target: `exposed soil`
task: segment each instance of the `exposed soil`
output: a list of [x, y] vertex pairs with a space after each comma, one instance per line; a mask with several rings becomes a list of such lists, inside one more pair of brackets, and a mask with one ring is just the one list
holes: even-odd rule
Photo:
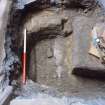
[[[102, 95], [104, 90], [104, 81], [99, 81], [94, 79], [90, 79], [78, 77], [72, 74], [72, 49], [73, 43], [72, 34], [67, 37], [58, 37], [53, 39], [49, 39], [43, 40], [38, 42], [32, 51], [32, 60], [29, 61], [34, 62], [30, 65], [30, 66], [32, 69], [32, 70], [36, 68], [35, 72], [36, 74], [36, 82], [49, 86], [51, 86], [58, 89], [60, 91], [67, 95], [78, 95], [83, 96], [85, 95], [90, 97], [91, 96], [96, 96], [100, 94]], [[94, 26], [96, 22], [100, 21], [99, 12], [100, 11], [98, 7], [92, 14], [92, 11], [88, 12], [90, 13], [91, 12], [91, 15], [89, 14], [86, 15], [83, 11], [77, 12], [74, 10], [70, 10], [64, 11], [69, 15], [72, 20], [73, 28], [73, 33], [75, 33], [75, 29], [78, 29], [78, 33], [83, 27], [85, 27], [87, 28], [84, 28], [84, 32], [80, 34], [86, 34], [90, 31], [89, 30], [91, 31], [92, 27]], [[58, 51], [58, 55], [55, 53], [54, 52], [55, 49], [55, 52]], [[35, 59], [36, 58], [35, 62], [33, 59]], [[33, 57], [34, 54], [35, 57]], [[34, 65], [32, 65], [33, 63], [34, 63]], [[30, 68], [29, 72], [31, 70]], [[32, 75], [34, 74], [29, 74]], [[58, 58], [56, 57], [60, 57]], [[81, 25], [82, 24], [84, 25]], [[79, 26], [81, 27], [78, 27]], [[59, 60], [60, 59], [60, 62]], [[56, 63], [57, 62], [59, 63]], [[59, 70], [60, 69], [62, 70]]]
[[[19, 23], [17, 26], [15, 22], [16, 29], [18, 26], [18, 30], [13, 34], [9, 37], [15, 42], [11, 44], [13, 52], [20, 57], [21, 50], [23, 45], [22, 40], [23, 42], [23, 35], [22, 31], [23, 27], [27, 27], [27, 79], [30, 79], [37, 83], [41, 85], [47, 86], [52, 88], [51, 90], [56, 89], [65, 96], [81, 97], [83, 99], [89, 99], [92, 101], [91, 99], [96, 99], [97, 97], [101, 98], [104, 97], [105, 91], [105, 83], [104, 85], [105, 80], [99, 80], [96, 78], [88, 78], [77, 76], [73, 74], [72, 73], [73, 69], [72, 56], [72, 52], [74, 45], [74, 43], [75, 39], [73, 39], [74, 34], [78, 35], [79, 34], [85, 35], [89, 35], [93, 26], [98, 22], [103, 22], [105, 21], [104, 16], [100, 7], [100, 6], [96, 5], [96, 7], [88, 8], [85, 7], [81, 9], [79, 4], [78, 8], [68, 8], [68, 5], [64, 7], [60, 8], [59, 9], [59, 5], [44, 9], [30, 12], [30, 9], [23, 10], [23, 17], [22, 15], [20, 19], [21, 19], [22, 25], [19, 29]], [[37, 86], [35, 85], [30, 86], [30, 85], [26, 85], [26, 96], [28, 92], [28, 86], [32, 89], [29, 90], [29, 96], [31, 93], [33, 88], [33, 93], [34, 93]], [[22, 96], [21, 90], [22, 88], [22, 92], [24, 91], [24, 87], [20, 87], [20, 88], [15, 95], [19, 95]], [[47, 90], [46, 88], [41, 90], [41, 92]], [[86, 64], [87, 63], [83, 58], [84, 64]], [[79, 59], [81, 64], [82, 59]], [[85, 38], [83, 41], [85, 44]], [[83, 45], [87, 48], [88, 46]], [[19, 81], [20, 83], [20, 77], [19, 79], [18, 83]], [[17, 41], [19, 38], [19, 42]], [[78, 39], [79, 41], [79, 36]], [[82, 48], [81, 51], [82, 53]], [[60, 93], [55, 93], [58, 94]]]

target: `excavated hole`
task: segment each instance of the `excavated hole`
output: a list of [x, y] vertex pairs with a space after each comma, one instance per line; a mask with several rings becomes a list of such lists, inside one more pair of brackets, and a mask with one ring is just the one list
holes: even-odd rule
[[[61, 35], [63, 34], [61, 26], [58, 25], [57, 27], [50, 27], [44, 28], [42, 26], [42, 30], [35, 31], [37, 30], [37, 26], [35, 22], [37, 22], [37, 19], [43, 22], [44, 20], [47, 25], [46, 17], [45, 20], [41, 18], [42, 14], [44, 14], [44, 17], [47, 12], [48, 17], [50, 17], [49, 11], [46, 12], [46, 9], [44, 13], [44, 11], [41, 13], [37, 14], [37, 15], [33, 20], [35, 21], [30, 24], [32, 25], [28, 24], [27, 29], [33, 31], [31, 32], [27, 32], [27, 74], [29, 78], [36, 82], [40, 84], [42, 84], [56, 88], [60, 91], [69, 94], [83, 94], [85, 93], [94, 95], [93, 94], [92, 90], [93, 91], [97, 91], [98, 87], [96, 86], [102, 84], [96, 80], [93, 81], [93, 80], [83, 78], [72, 75], [72, 55], [71, 57], [72, 51], [72, 34], [70, 34], [67, 36]], [[77, 18], [77, 20], [80, 19], [80, 21], [75, 21], [79, 24], [83, 22], [83, 18], [84, 20], [84, 22], [88, 23], [87, 17], [80, 14], [79, 14], [73, 10], [70, 10], [65, 13], [70, 15], [69, 19], [71, 19], [71, 17]], [[52, 18], [48, 18], [49, 20], [50, 21], [56, 17], [54, 17]], [[87, 90], [90, 88], [93, 87], [90, 91]], [[28, 17], [28, 19], [31, 19], [33, 17]], [[34, 28], [30, 28], [33, 26], [34, 26]], [[73, 32], [75, 31], [73, 28]], [[92, 18], [92, 17], [93, 16], [89, 17]], [[87, 84], [86, 82], [87, 80]]]
[[[42, 84], [56, 88], [62, 92], [67, 92], [67, 94], [77, 93], [81, 93], [81, 94], [86, 92], [90, 94], [91, 94], [95, 87], [95, 91], [97, 91], [97, 85], [99, 85], [102, 83], [96, 83], [96, 80], [92, 81], [93, 80], [88, 80], [84, 78], [82, 78], [72, 75], [72, 64], [71, 60], [72, 44], [72, 35], [70, 34], [67, 36], [63, 36], [62, 30], [62, 25], [60, 24], [58, 24], [58, 26], [52, 29], [52, 27], [47, 27], [45, 30], [42, 26], [42, 30], [40, 31], [36, 31], [37, 29], [37, 24], [35, 28], [29, 33], [28, 31], [27, 36], [27, 73], [28, 79], [31, 79], [36, 82], [40, 84]], [[59, 22], [60, 18], [57, 20], [55, 17], [59, 15], [60, 15], [61, 18], [63, 16], [60, 14], [56, 14], [55, 16], [55, 10], [52, 10], [52, 8], [46, 12], [46, 10], [40, 11], [35, 14], [34, 12], [32, 15], [33, 16], [28, 16], [29, 21], [34, 15], [36, 20], [30, 25], [34, 24], [36, 24], [37, 20], [39, 20], [43, 22], [44, 19], [40, 17], [47, 14], [49, 18], [50, 16], [52, 17], [47, 19], [47, 21], [52, 21], [50, 20], [55, 18], [55, 20]], [[81, 14], [78, 13], [78, 11], [75, 11], [71, 9], [67, 10], [64, 10], [65, 14], [71, 16], [68, 16], [71, 21], [71, 17], [76, 18], [81, 20], [76, 22], [82, 27], [80, 23], [83, 23], [82, 22], [81, 18], [83, 17], [84, 20], [87, 21], [86, 23], [88, 23], [87, 19], [86, 16], [80, 15], [84, 12], [80, 10]], [[23, 40], [22, 35], [20, 35], [21, 32], [19, 34], [19, 36], [16, 33], [17, 37], [14, 39], [20, 39], [16, 41], [18, 42], [17, 46], [20, 48], [24, 47], [23, 46], [22, 43], [20, 45], [20, 40], [24, 41]], [[28, 26], [27, 28], [29, 31], [30, 27], [30, 26]], [[88, 90], [90, 87], [90, 93]], [[25, 18], [24, 16], [21, 17]], [[53, 13], [54, 17], [52, 15]], [[25, 20], [26, 22], [28, 21], [26, 20]], [[59, 26], [60, 28], [60, 29], [58, 28]], [[75, 31], [74, 28], [73, 31]], [[20, 38], [16, 38], [19, 37], [20, 36]]]
[[[66, 84], [69, 84], [69, 74], [71, 71], [71, 38], [72, 40], [71, 35], [65, 37], [61, 35], [59, 35], [59, 33], [54, 35], [54, 32], [49, 32], [53, 34], [49, 35], [40, 35], [40, 33], [33, 33], [32, 35], [28, 35], [31, 37], [28, 37], [27, 56], [28, 54], [27, 61], [27, 72], [28, 70], [27, 74], [31, 80], [32, 79], [34, 81], [40, 83], [38, 84], [43, 84], [45, 85], [54, 87], [60, 89], [62, 91], [63, 91], [68, 88], [69, 88], [69, 85]], [[37, 37], [32, 37], [35, 36]], [[49, 31], [48, 29], [47, 31]], [[69, 65], [68, 63], [69, 61]], [[40, 36], [37, 36], [38, 35]], [[66, 85], [68, 86], [65, 86]]]
[[[28, 79], [32, 79], [33, 81], [38, 83], [42, 85], [44, 84], [45, 85], [57, 88], [59, 90], [67, 95], [79, 95], [84, 97], [85, 95], [88, 96], [92, 96], [103, 95], [105, 90], [104, 87], [104, 83], [96, 80], [86, 79], [88, 78], [83, 78], [72, 75], [72, 64], [71, 60], [72, 44], [72, 35], [69, 34], [69, 36], [63, 36], [63, 33], [60, 31], [63, 29], [61, 28], [60, 27], [61, 30], [57, 30], [57, 32], [54, 31], [56, 30], [50, 30], [48, 26], [46, 30], [45, 29], [40, 32], [32, 32], [31, 34], [27, 34], [27, 75]], [[22, 46], [22, 42], [20, 45], [21, 38], [22, 40], [21, 34], [16, 34], [16, 36], [11, 36], [11, 33], [9, 37], [14, 38], [16, 38], [14, 40], [15, 44], [12, 42], [12, 46], [16, 47], [15, 46], [17, 42], [16, 50], [17, 49], [15, 52], [19, 49], [17, 48], [21, 49], [23, 45]], [[15, 24], [15, 26], [16, 24], [14, 33], [17, 33], [15, 32], [18, 26], [19, 29], [19, 25], [16, 25], [17, 21]], [[17, 68], [12, 68], [16, 71], [15, 72], [19, 70], [17, 66], [13, 66]], [[78, 16], [74, 16], [78, 18], [77, 20], [80, 18], [82, 18], [82, 16], [79, 17], [79, 13]], [[86, 19], [85, 15], [84, 18], [87, 24], [88, 22]], [[83, 22], [84, 21], [80, 19], [80, 21], [78, 24]], [[7, 42], [6, 42], [9, 48], [11, 48], [11, 46], [9, 46]], [[7, 51], [8, 55], [12, 53]], [[75, 13], [73, 10], [72, 13], [75, 14]], [[18, 56], [14, 56], [15, 59]], [[14, 76], [14, 74], [11, 74], [11, 76]], [[15, 78], [11, 78], [12, 81]], [[11, 40], [13, 41], [13, 39], [11, 39], [10, 40], [11, 43]], [[22, 30], [21, 28], [19, 31]], [[71, 12], [71, 11], [72, 10], [68, 11]], [[14, 27], [13, 25], [12, 29]], [[75, 31], [74, 28], [73, 31]], [[19, 60], [15, 61], [18, 62], [18, 61]], [[100, 89], [101, 91], [101, 92], [99, 91]]]
[[71, 39], [72, 27], [71, 18], [66, 17], [64, 13], [62, 15], [64, 16], [61, 16], [61, 13], [56, 11], [55, 9], [51, 8], [52, 9], [47, 9], [44, 11], [40, 11], [40, 12], [35, 14], [35, 13], [31, 15], [31, 13], [27, 15], [26, 16], [25, 22], [24, 24], [27, 29], [27, 74], [28, 78], [40, 84], [42, 84], [60, 89], [62, 91], [68, 90], [70, 86], [69, 79], [70, 81], [69, 77], [72, 69], [71, 68], [71, 43], [72, 37]]

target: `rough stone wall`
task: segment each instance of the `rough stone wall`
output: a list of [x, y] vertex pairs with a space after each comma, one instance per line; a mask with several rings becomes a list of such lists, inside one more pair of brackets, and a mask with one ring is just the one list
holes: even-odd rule
[[[43, 4], [42, 2], [40, 5], [40, 0], [34, 0], [38, 2], [36, 2], [27, 4], [24, 4], [24, 8], [20, 9], [17, 9], [15, 4], [13, 7], [10, 13], [10, 17], [8, 22], [5, 40], [5, 53], [6, 57], [2, 56], [4, 60], [4, 65], [5, 75], [1, 75], [8, 77], [4, 79], [10, 79], [11, 81], [15, 79], [14, 77], [17, 75], [21, 65], [21, 58], [23, 46], [23, 28], [26, 27], [27, 29], [27, 68], [27, 77], [41, 84], [45, 84], [45, 85], [54, 87], [63, 92], [67, 95], [90, 96], [104, 96], [104, 82], [100, 82], [96, 80], [91, 80], [84, 78], [79, 77], [72, 75], [72, 55], [71, 57], [72, 49], [72, 41], [73, 43], [72, 34], [73, 36], [76, 32], [76, 35], [82, 34], [83, 35], [87, 35], [89, 31], [90, 31], [92, 27], [99, 19], [100, 18], [98, 14], [100, 12], [100, 8], [96, 6], [96, 8], [93, 7], [97, 4], [93, 1], [95, 0], [88, 1], [90, 0], [73, 0], [69, 1], [67, 0], [63, 2], [62, 4], [60, 0], [51, 0], [51, 4], [48, 2]], [[72, 7], [72, 4], [76, 4]], [[45, 89], [41, 91], [46, 91], [46, 89]], [[87, 13], [85, 11], [86, 9]], [[8, 80], [7, 83], [9, 82]]]
[[5, 47], [5, 41], [6, 43], [5, 37], [7, 28], [8, 20], [8, 19], [10, 15], [9, 15], [11, 7], [12, 1], [5, 0], [1, 0], [0, 3], [1, 10], [0, 15], [0, 89], [1, 89], [2, 84], [5, 78], [5, 71], [4, 60], [6, 56]]
[[[63, 51], [65, 47], [64, 43], [63, 38], [65, 38], [71, 34], [73, 32], [72, 27], [71, 21], [65, 13], [58, 11], [58, 12], [54, 9], [47, 9], [47, 10], [37, 13], [37, 15], [33, 15], [32, 18], [31, 18], [26, 22], [25, 27], [27, 27], [28, 36], [26, 37], [30, 38], [29, 37], [33, 40], [27, 40], [29, 41], [27, 51], [30, 53], [26, 54], [31, 57], [28, 57], [28, 60], [30, 64], [27, 66], [29, 71], [29, 75], [31, 79], [35, 80], [37, 74], [34, 72], [39, 71], [40, 71], [40, 68], [46, 69], [50, 67], [50, 70], [53, 69], [55, 70], [56, 66], [58, 68], [57, 71], [58, 76], [60, 77], [60, 72], [62, 72], [61, 68], [63, 67], [59, 66], [63, 64], [64, 55], [62, 55], [62, 51]], [[48, 56], [50, 63], [50, 58], [52, 59], [51, 62], [53, 63], [46, 64], [46, 56]], [[42, 48], [41, 46], [37, 47], [38, 43], [42, 43], [40, 42], [44, 40], [48, 40], [44, 43], [43, 42]], [[44, 51], [41, 51], [41, 47], [43, 50]], [[33, 41], [33, 46], [32, 44]], [[38, 48], [35, 48], [36, 47]], [[40, 52], [37, 52], [38, 51]], [[39, 66], [41, 67], [38, 67]]]
[[[19, 71], [19, 66], [17, 65], [21, 65], [19, 59], [20, 57], [21, 59], [22, 50], [23, 42], [22, 44], [23, 38], [23, 34], [22, 32], [24, 27], [27, 27], [28, 35], [28, 41], [27, 39], [29, 49], [28, 54], [29, 55], [34, 52], [33, 49], [37, 42], [42, 40], [43, 39], [50, 39], [59, 36], [65, 37], [71, 34], [73, 30], [72, 29], [71, 20], [69, 16], [65, 16], [69, 13], [67, 12], [63, 13], [62, 9], [67, 9], [72, 8], [72, 4], [74, 4], [73, 6], [79, 7], [81, 10], [83, 7], [83, 10], [89, 8], [87, 9], [92, 8], [96, 5], [96, 2], [94, 0], [88, 1], [90, 0], [78, 0], [80, 1], [74, 0], [67, 1], [69, 0], [60, 1], [62, 0], [53, 0], [49, 1], [46, 0], [43, 2], [39, 0], [34, 0], [36, 1], [20, 3], [21, 4], [23, 8], [15, 8], [19, 6], [14, 5], [16, 6], [14, 7], [13, 5], [13, 8], [11, 12], [11, 16], [9, 21], [8, 24], [8, 29], [6, 35], [6, 41], [5, 46], [6, 52], [6, 56], [4, 64], [5, 70], [9, 71], [10, 74], [6, 73], [9, 77], [11, 74], [14, 75], [14, 70], [16, 73], [16, 70]], [[58, 56], [60, 52], [60, 50], [59, 52], [55, 46], [55, 52], [53, 52], [54, 55], [55, 53], [55, 60], [56, 59], [58, 59], [55, 65], [61, 64], [61, 61], [60, 63], [58, 58], [56, 58], [56, 56]], [[49, 53], [48, 56], [52, 56], [52, 53], [51, 51], [46, 52]], [[32, 54], [32, 60], [34, 58], [33, 56], [36, 54]], [[57, 43], [58, 47], [60, 46], [60, 43]], [[56, 52], [58, 52], [58, 55], [56, 55]], [[29, 59], [31, 59], [30, 56]], [[61, 59], [63, 59], [62, 56]], [[29, 61], [28, 65], [30, 63]], [[56, 44], [57, 40], [55, 43]], [[78, 8], [77, 10], [79, 10]], [[59, 68], [61, 68], [60, 66]]]
[[[27, 20], [25, 24], [26, 28], [27, 26], [28, 36], [28, 46], [30, 43], [30, 45], [27, 50], [29, 50], [28, 56], [30, 56], [28, 60], [29, 61], [28, 66], [28, 74], [31, 79], [41, 84], [44, 84], [57, 87], [63, 91], [69, 90], [70, 92], [79, 93], [83, 89], [84, 92], [89, 90], [87, 89], [93, 87], [93, 89], [95, 88], [95, 92], [97, 90], [95, 87], [97, 86], [97, 83], [92, 81], [85, 83], [85, 79], [78, 78], [71, 74], [72, 69], [71, 68], [72, 64], [71, 63], [71, 46], [72, 40], [70, 36], [72, 31], [73, 32], [76, 31], [76, 28], [79, 33], [81, 29], [81, 28], [85, 28], [86, 29], [80, 33], [83, 35], [87, 35], [89, 31], [97, 20], [98, 20], [99, 17], [97, 15], [100, 10], [98, 7], [94, 12], [90, 11], [89, 10], [89, 14], [91, 12], [93, 13], [90, 15], [85, 13], [84, 10], [78, 9], [70, 10], [72, 9], [65, 8], [62, 12], [61, 10], [63, 9], [55, 7], [51, 8], [49, 8], [42, 10], [44, 11], [39, 11], [32, 14], [31, 17], [27, 16], [28, 19]], [[72, 23], [73, 25], [75, 24], [75, 30], [73, 27], [73, 29], [70, 33], [66, 36], [64, 31], [67, 24], [67, 29], [72, 29]], [[78, 25], [76, 25], [77, 22]], [[77, 36], [78, 34], [78, 33], [76, 34]], [[80, 10], [80, 14], [79, 12]], [[80, 22], [79, 20], [80, 18]]]

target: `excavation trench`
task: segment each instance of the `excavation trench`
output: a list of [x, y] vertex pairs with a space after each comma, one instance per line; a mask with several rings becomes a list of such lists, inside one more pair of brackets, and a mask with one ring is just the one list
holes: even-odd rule
[[49, 38], [42, 39], [39, 41], [37, 41], [31, 50], [31, 52], [28, 52], [27, 55], [29, 55], [28, 58], [28, 65], [27, 67], [29, 68], [28, 71], [29, 78], [36, 82], [38, 82], [40, 84], [44, 84], [50, 86], [58, 86], [63, 84], [62, 78], [63, 80], [65, 76], [66, 78], [67, 76], [69, 72], [69, 71], [66, 70], [68, 69], [65, 63], [64, 59], [67, 60], [65, 57], [65, 54], [70, 53], [71, 49], [70, 48], [68, 53], [66, 50], [66, 48], [69, 46], [71, 46], [71, 36], [65, 37], [58, 35], [54, 38], [49, 39]]
[[[65, 34], [65, 28], [62, 32], [62, 30], [63, 25], [66, 23], [62, 24], [62, 20], [61, 16], [60, 18], [55, 15], [56, 13], [53, 14], [52, 11], [46, 10], [46, 12], [39, 13], [40, 17], [40, 22], [41, 21], [44, 23], [39, 22], [40, 30], [42, 26], [42, 30], [35, 32], [30, 33], [30, 31], [31, 31], [35, 30], [37, 23], [39, 17], [33, 17], [33, 22], [36, 18], [36, 23], [30, 25], [30, 22], [29, 22], [25, 25], [28, 27], [32, 27], [29, 29], [27, 29], [27, 37], [28, 38], [27, 43], [27, 74], [31, 80], [32, 79], [34, 81], [39, 83], [40, 84], [44, 84], [50, 86], [58, 86], [63, 83], [59, 81], [63, 81], [60, 79], [67, 76], [66, 75], [70, 72], [66, 69], [68, 69], [67, 63], [68, 59], [70, 63], [72, 57], [67, 54], [71, 53], [71, 35], [72, 31], [71, 22], [67, 23], [71, 26], [68, 27], [70, 28]], [[48, 17], [44, 19], [43, 19], [44, 21], [41, 20], [42, 19], [41, 16], [44, 18], [45, 14], [48, 14]], [[71, 69], [71, 64], [69, 66]], [[69, 58], [66, 57], [69, 56]], [[31, 18], [30, 20], [32, 21]], [[53, 20], [50, 20], [51, 19]]]
[[[72, 61], [72, 57], [73, 39], [74, 34], [78, 35], [80, 34], [85, 35], [89, 35], [89, 33], [96, 22], [100, 21], [100, 16], [99, 18], [96, 14], [100, 11], [101, 11], [99, 7], [98, 6], [94, 13], [90, 10], [89, 14], [80, 14], [83, 12], [82, 9], [80, 13], [74, 9], [66, 9], [63, 11], [59, 12], [59, 8], [57, 12], [54, 8], [47, 9], [38, 13], [35, 13], [38, 15], [30, 15], [26, 17], [26, 21], [24, 25], [27, 29], [27, 74], [28, 78], [40, 84], [53, 87], [57, 89], [67, 95], [74, 95], [85, 96], [83, 95], [90, 96], [88, 95], [93, 96], [98, 93], [97, 92], [98, 88], [104, 90], [100, 87], [103, 85], [103, 81], [100, 81], [95, 78], [92, 79], [79, 77], [72, 74], [73, 67]], [[99, 11], [96, 10], [98, 9]], [[88, 15], [90, 16], [85, 16]]]
[[[94, 89], [95, 93], [100, 87], [99, 85], [101, 85], [102, 87], [103, 82], [100, 82], [96, 80], [90, 80], [84, 78], [78, 77], [72, 74], [72, 51], [73, 45], [72, 45], [75, 40], [71, 38], [73, 37], [75, 33], [77, 36], [81, 34], [82, 35], [89, 35], [89, 33], [96, 22], [100, 21], [100, 16], [97, 15], [101, 13], [101, 10], [99, 6], [97, 6], [96, 9], [93, 9], [89, 11], [87, 9], [87, 12], [81, 9], [71, 8], [65, 8], [62, 12], [62, 8], [55, 7], [47, 8], [43, 10], [33, 11], [32, 7], [31, 10], [26, 8], [23, 12], [19, 11], [15, 11], [15, 13], [13, 19], [11, 19], [11, 21], [13, 25], [11, 28], [10, 33], [12, 33], [11, 37], [12, 43], [11, 47], [13, 52], [21, 58], [22, 51], [23, 45], [23, 28], [25, 27], [27, 30], [27, 78], [32, 80], [40, 84], [42, 84], [56, 88], [62, 92], [70, 94], [75, 93], [80, 95], [87, 93], [85, 94], [90, 94]], [[14, 18], [19, 15], [19, 18]], [[89, 91], [87, 90], [92, 87]], [[20, 68], [20, 72], [22, 73], [21, 70]], [[87, 80], [87, 84], [85, 81]], [[14, 60], [18, 61], [17, 59]]]
[[[73, 74], [72, 73], [74, 65], [73, 66], [72, 58], [73, 54], [74, 54], [75, 61], [77, 64], [76, 66], [78, 66], [78, 60], [80, 64], [80, 66], [84, 64], [85, 64], [90, 67], [94, 65], [88, 65], [87, 61], [91, 60], [95, 61], [94, 57], [88, 60], [88, 56], [87, 55], [82, 59], [83, 55], [79, 55], [80, 52], [81, 54], [83, 53], [81, 49], [81, 47], [75, 47], [75, 43], [76, 41], [76, 45], [80, 45], [80, 43], [84, 43], [81, 45], [84, 47], [88, 47], [87, 43], [89, 39], [89, 37], [84, 37], [84, 35], [89, 35], [93, 27], [97, 22], [104, 21], [104, 16], [100, 7], [100, 6], [95, 4], [96, 7], [89, 8], [84, 7], [80, 8], [84, 3], [83, 1], [83, 4], [79, 5], [78, 8], [68, 8], [69, 5], [65, 6], [64, 8], [60, 8], [57, 4], [57, 6], [43, 5], [46, 7], [42, 8], [38, 8], [41, 6], [36, 6], [36, 5], [32, 8], [31, 9], [29, 4], [22, 10], [12, 9], [10, 14], [11, 14], [7, 28], [5, 47], [6, 52], [5, 65], [4, 65], [10, 80], [10, 85], [13, 84], [14, 80], [19, 84], [14, 84], [19, 87], [21, 88], [19, 89], [23, 89], [22, 92], [27, 96], [32, 94], [35, 95], [34, 93], [38, 90], [37, 86], [32, 84], [36, 83], [47, 87], [52, 87], [51, 89], [51, 93], [53, 93], [52, 88], [56, 89], [62, 93], [67, 96], [74, 96], [91, 99], [90, 98], [96, 99], [98, 96], [99, 98], [104, 97], [105, 88], [104, 90], [104, 83], [105, 79], [99, 80], [96, 78], [89, 78], [77, 76]], [[32, 85], [31, 85], [26, 84], [26, 91], [24, 92], [24, 89], [20, 84], [22, 72], [21, 66], [22, 66], [21, 58], [22, 54], [23, 46], [23, 31], [25, 27], [27, 30], [27, 80], [32, 79], [34, 82], [31, 81]], [[18, 91], [17, 94], [15, 92], [14, 94], [18, 96], [22, 96], [22, 95], [21, 91]], [[74, 48], [77, 48], [76, 53], [72, 53]], [[48, 92], [46, 88], [45, 88], [40, 91], [46, 91]], [[75, 58], [78, 54], [79, 56], [78, 58], [80, 59]], [[78, 39], [81, 42], [77, 42]], [[79, 50], [79, 54], [77, 50], [79, 49]], [[30, 87], [28, 91], [28, 86]], [[74, 36], [76, 36], [76, 40]], [[85, 62], [85, 58], [87, 59]], [[88, 73], [84, 71], [84, 72], [88, 74]], [[81, 70], [80, 73], [82, 74]], [[33, 9], [36, 8], [38, 9]]]

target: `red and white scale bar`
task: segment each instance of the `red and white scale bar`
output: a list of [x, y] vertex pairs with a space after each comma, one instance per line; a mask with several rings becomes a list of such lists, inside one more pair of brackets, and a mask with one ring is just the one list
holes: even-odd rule
[[27, 34], [26, 29], [24, 29], [24, 48], [23, 52], [22, 65], [23, 63], [22, 68], [23, 72], [22, 77], [22, 83], [25, 84], [26, 82], [26, 32]]

